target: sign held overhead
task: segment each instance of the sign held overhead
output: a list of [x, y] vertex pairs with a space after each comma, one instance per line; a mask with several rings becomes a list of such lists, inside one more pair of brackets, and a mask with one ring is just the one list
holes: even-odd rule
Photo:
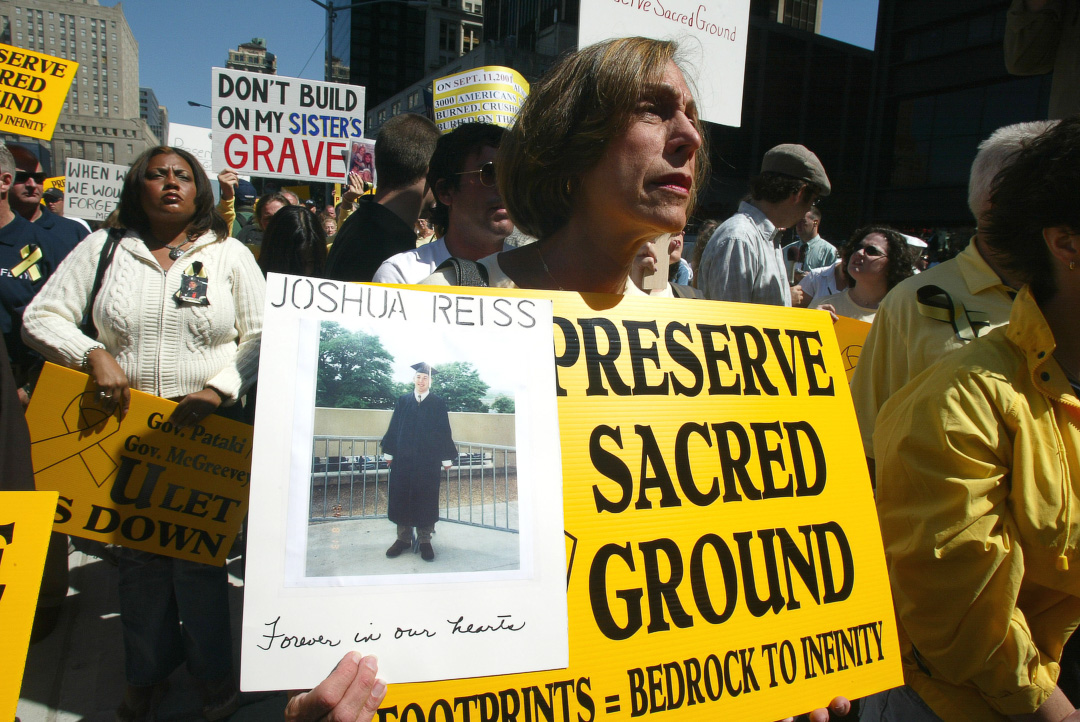
[[331, 182], [346, 181], [346, 170], [341, 151], [349, 148], [351, 141], [363, 137], [364, 87], [213, 68], [213, 165], [216, 169], [231, 168], [241, 173], [267, 177], [301, 178]]

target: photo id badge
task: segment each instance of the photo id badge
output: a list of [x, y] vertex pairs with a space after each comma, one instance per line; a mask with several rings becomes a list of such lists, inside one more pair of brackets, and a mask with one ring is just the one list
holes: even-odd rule
[[210, 305], [207, 295], [208, 280], [203, 263], [196, 261], [187, 268], [181, 278], [180, 289], [176, 292], [175, 297], [179, 303], [195, 305]]

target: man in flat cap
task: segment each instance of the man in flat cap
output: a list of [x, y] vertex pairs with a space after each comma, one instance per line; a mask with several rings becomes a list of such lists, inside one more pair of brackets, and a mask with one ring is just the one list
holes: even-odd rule
[[413, 528], [416, 528], [421, 558], [426, 561], [435, 560], [431, 537], [438, 515], [439, 486], [442, 470], [450, 467], [458, 452], [452, 437], [445, 400], [430, 392], [431, 380], [435, 372], [428, 363], [414, 364], [414, 390], [398, 398], [386, 433], [382, 441], [383, 452], [391, 467], [388, 518], [397, 525], [397, 540], [386, 552], [386, 557], [395, 558], [412, 546]]
[[817, 156], [802, 145], [782, 144], [765, 153], [760, 173], [750, 181], [750, 200], [741, 202], [736, 214], [720, 225], [709, 240], [701, 258], [699, 287], [708, 299], [791, 306], [789, 279], [779, 243], [782, 231], [793, 226], [809, 212], [819, 198], [830, 195], [831, 184]]

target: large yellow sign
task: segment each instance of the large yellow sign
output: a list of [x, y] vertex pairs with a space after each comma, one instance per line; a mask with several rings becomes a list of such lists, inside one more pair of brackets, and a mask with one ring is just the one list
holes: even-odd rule
[[177, 428], [167, 420], [177, 403], [132, 390], [130, 410], [121, 421], [117, 412], [108, 416], [96, 403], [96, 388], [87, 375], [46, 363], [26, 416], [31, 434], [36, 488], [59, 491], [60, 496], [56, 511], [56, 531], [166, 555], [222, 565], [247, 510], [252, 426], [212, 415], [193, 427]]
[[25, 660], [33, 622], [57, 497], [56, 492], [0, 492], [0, 630], [4, 630], [0, 637], [0, 720], [14, 719], [24, 670]]
[[45, 140], [51, 139], [67, 93], [79, 66], [77, 62], [7, 45], [0, 44], [0, 130]]
[[553, 297], [568, 569], [570, 668], [543, 673], [391, 686], [380, 720], [623, 720], [664, 711], [670, 720], [774, 720], [824, 705], [837, 694], [855, 698], [903, 683], [891, 597], [875, 509], [845, 371], [828, 314], [753, 305], [482, 289], [453, 289], [477, 298], [455, 302], [456, 312], [497, 312], [488, 294]]

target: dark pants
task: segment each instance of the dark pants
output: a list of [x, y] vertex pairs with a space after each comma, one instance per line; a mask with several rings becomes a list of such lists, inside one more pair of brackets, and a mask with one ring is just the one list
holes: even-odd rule
[[128, 684], [146, 686], [165, 680], [185, 659], [192, 677], [205, 682], [217, 682], [232, 672], [232, 644], [226, 568], [125, 548], [120, 551], [118, 563], [121, 618], [125, 651], [125, 671]]

